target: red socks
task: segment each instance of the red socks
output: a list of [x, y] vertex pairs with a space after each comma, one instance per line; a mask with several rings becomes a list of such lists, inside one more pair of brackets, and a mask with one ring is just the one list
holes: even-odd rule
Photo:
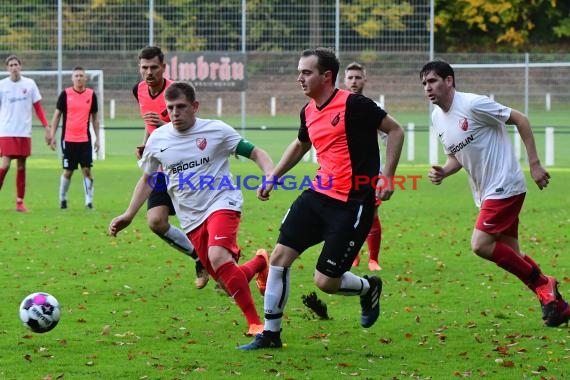
[[0, 188], [1, 190], [6, 174], [7, 174], [7, 170], [5, 169], [0, 168]]
[[237, 304], [246, 318], [249, 325], [255, 324], [260, 325], [261, 321], [256, 309], [246, 276], [242, 270], [234, 262], [228, 262], [217, 269], [216, 275], [218, 278], [224, 285], [227, 291]]
[[380, 221], [378, 215], [375, 215], [371, 228], [367, 237], [367, 243], [369, 251], [369, 259], [373, 260], [378, 261], [379, 252], [380, 248], [381, 234], [381, 226]]
[[254, 276], [264, 268], [265, 264], [265, 260], [262, 255], [257, 255], [245, 263], [239, 266], [240, 270], [245, 274], [248, 284]]
[[16, 170], [16, 180], [17, 198], [19, 199], [23, 199], [25, 195], [26, 185], [26, 173], [25, 169], [23, 170]]
[[497, 241], [490, 261], [495, 262], [498, 266], [515, 275], [525, 284], [532, 289], [541, 284], [547, 281], [534, 261], [529, 256], [521, 257], [519, 254], [506, 244]]

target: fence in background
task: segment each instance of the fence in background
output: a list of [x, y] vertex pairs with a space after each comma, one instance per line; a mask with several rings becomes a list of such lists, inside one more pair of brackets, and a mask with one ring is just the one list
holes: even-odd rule
[[[130, 90], [139, 80], [137, 54], [139, 49], [149, 43], [159, 44], [166, 51], [242, 52], [246, 54], [248, 86], [242, 97], [234, 92], [199, 92], [202, 115], [226, 117], [240, 115], [244, 106], [246, 127], [259, 127], [248, 120], [253, 116], [297, 116], [301, 106], [307, 101], [296, 82], [298, 57], [303, 48], [319, 46], [336, 47], [342, 67], [355, 60], [365, 64], [368, 72], [367, 96], [382, 101], [390, 113], [422, 111], [426, 113], [425, 124], [415, 128], [427, 127], [427, 104], [419, 81], [419, 70], [429, 58], [429, 0], [393, 1], [342, 1], [328, 0], [286, 1], [269, 0], [261, 2], [229, 0], [219, 4], [201, 0], [126, 1], [63, 1], [44, 3], [28, 0], [19, 2], [1, 2], [0, 12], [11, 17], [0, 20], [0, 55], [18, 54], [23, 60], [23, 70], [56, 70], [59, 61], [66, 70], [76, 65], [104, 72], [104, 126], [140, 127], [137, 106]], [[534, 67], [535, 63], [570, 63], [570, 50], [559, 54], [434, 54], [458, 66], [456, 71], [458, 90], [487, 94], [508, 105], [532, 113], [536, 110], [550, 110], [554, 113], [570, 108], [570, 66]], [[52, 77], [36, 77], [49, 115], [54, 108], [58, 93], [58, 82]], [[570, 121], [555, 120], [557, 134], [561, 125], [570, 128]], [[70, 77], [63, 76], [63, 86], [71, 84]], [[61, 6], [62, 20], [58, 23], [58, 2]], [[473, 64], [494, 65], [475, 68]], [[512, 67], [529, 63], [528, 68]], [[58, 51], [58, 40], [63, 48]], [[416, 137], [417, 145], [423, 140]]]

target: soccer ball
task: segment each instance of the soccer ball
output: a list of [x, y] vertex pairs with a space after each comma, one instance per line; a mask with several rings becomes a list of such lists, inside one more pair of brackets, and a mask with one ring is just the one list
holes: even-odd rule
[[50, 331], [58, 324], [60, 317], [60, 308], [59, 303], [56, 298], [49, 294], [44, 292], [37, 292], [26, 296], [20, 305], [19, 312], [19, 316], [24, 326], [36, 333], [44, 333]]

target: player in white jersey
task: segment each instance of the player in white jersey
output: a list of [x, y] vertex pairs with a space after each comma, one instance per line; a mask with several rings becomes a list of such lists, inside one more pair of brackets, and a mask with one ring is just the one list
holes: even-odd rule
[[21, 76], [21, 61], [16, 55], [10, 55], [5, 61], [10, 76], [0, 80], [0, 155], [2, 159], [0, 170], [0, 190], [13, 159], [17, 160], [16, 179], [17, 198], [16, 203], [16, 210], [23, 213], [28, 211], [24, 204], [24, 200], [26, 185], [26, 160], [31, 154], [32, 118], [32, 108], [34, 108], [37, 116], [45, 130], [45, 142], [49, 145], [50, 137], [47, 119], [41, 105], [41, 96], [35, 80]]
[[442, 142], [447, 158], [445, 166], [433, 166], [428, 175], [433, 184], [439, 185], [447, 177], [464, 168], [468, 175], [475, 202], [480, 210], [472, 235], [471, 247], [475, 254], [494, 263], [516, 276], [536, 294], [540, 301], [545, 326], [556, 327], [570, 320], [570, 307], [558, 291], [558, 282], [554, 277], [544, 275], [532, 257], [521, 252], [518, 239], [518, 222], [526, 191], [525, 179], [510, 143], [506, 125], [515, 125], [526, 148], [532, 179], [541, 190], [549, 185], [550, 175], [542, 166], [539, 160], [531, 127], [528, 118], [523, 113], [498, 103], [485, 96], [456, 91], [453, 68], [446, 61], [436, 60], [427, 63], [419, 73], [426, 96], [435, 106], [432, 115], [432, 122]]
[[175, 82], [165, 91], [165, 99], [171, 122], [160, 127], [150, 135], [139, 163], [144, 172], [136, 186], [129, 206], [125, 212], [111, 221], [108, 232], [113, 236], [129, 225], [144, 202], [150, 194], [161, 166], [167, 180], [167, 187], [182, 228], [194, 246], [199, 257], [211, 276], [222, 284], [225, 290], [233, 297], [245, 316], [249, 325], [248, 336], [262, 332], [263, 328], [250, 291], [249, 282], [255, 274], [260, 292], [264, 295], [268, 268], [268, 258], [265, 250], [259, 250], [254, 258], [242, 265], [236, 265], [241, 252], [237, 244], [237, 234], [243, 202], [241, 190], [232, 182], [229, 167], [229, 156], [235, 154], [249, 158], [257, 164], [265, 175], [273, 170], [273, 162], [266, 152], [245, 140], [230, 126], [218, 120], [208, 120], [195, 117], [199, 106], [192, 86], [183, 82]]

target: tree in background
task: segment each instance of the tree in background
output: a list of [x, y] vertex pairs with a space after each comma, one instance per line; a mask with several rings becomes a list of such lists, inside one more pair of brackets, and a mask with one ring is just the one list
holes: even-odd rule
[[562, 0], [436, 0], [435, 18], [436, 34], [436, 50], [441, 52], [478, 51], [492, 51], [515, 52], [534, 50], [556, 50], [559, 44], [567, 44], [570, 39], [570, 1]]

